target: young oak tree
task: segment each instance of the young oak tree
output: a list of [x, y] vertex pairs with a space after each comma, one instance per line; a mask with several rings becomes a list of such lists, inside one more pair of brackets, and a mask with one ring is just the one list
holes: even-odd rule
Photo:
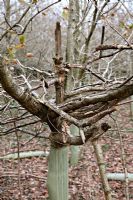
[[[18, 19], [11, 25], [10, 6], [10, 1], [7, 1], [6, 10], [4, 30], [1, 35], [0, 39], [1, 41], [5, 39], [8, 44], [6, 49], [0, 54], [0, 82], [3, 90], [23, 107], [27, 111], [33, 115], [38, 117], [43, 123], [47, 123], [51, 131], [49, 138], [51, 144], [51, 148], [48, 163], [48, 181], [49, 198], [52, 200], [68, 200], [68, 150], [70, 146], [77, 146], [82, 145], [89, 140], [91, 140], [98, 155], [103, 153], [98, 154], [98, 147], [96, 143], [97, 139], [106, 132], [111, 127], [108, 123], [100, 120], [115, 111], [119, 102], [133, 94], [133, 90], [132, 75], [125, 79], [118, 76], [114, 76], [108, 62], [107, 66], [104, 69], [94, 64], [98, 61], [102, 63], [106, 57], [113, 59], [122, 52], [133, 49], [131, 41], [132, 36], [132, 32], [124, 33], [128, 26], [127, 21], [121, 23], [115, 19], [112, 26], [112, 18], [120, 3], [118, 0], [111, 5], [109, 0], [88, 2], [86, 1], [78, 1], [70, 0], [68, 9], [66, 7], [68, 18], [67, 38], [66, 59], [63, 57], [64, 53], [62, 49], [62, 45], [61, 26], [59, 22], [56, 23], [55, 34], [55, 55], [53, 59], [54, 63], [53, 78], [47, 82], [46, 77], [51, 76], [51, 73], [38, 69], [26, 67], [17, 59], [17, 51], [25, 48], [25, 34], [34, 18], [44, 11], [58, 3], [59, 6], [60, 1], [56, 1], [51, 4], [43, 6], [42, 2], [36, 1], [29, 3], [22, 1], [26, 8]], [[50, 99], [44, 94], [42, 98], [35, 92], [28, 80], [26, 70], [30, 70], [37, 73], [41, 74], [42, 87], [45, 94], [46, 88], [48, 95], [51, 84], [55, 86], [55, 99]], [[99, 166], [105, 192], [105, 199], [112, 199], [105, 174], [105, 169]], [[106, 34], [106, 25], [110, 27], [114, 35], [119, 35], [118, 43], [108, 42]], [[11, 67], [15, 62], [19, 65], [21, 69], [18, 73], [18, 80], [16, 81]], [[11, 45], [12, 34], [18, 37], [19, 43]], [[19, 78], [24, 79], [24, 83], [27, 87], [23, 87], [19, 84]], [[31, 17], [25, 18], [32, 8], [34, 9]], [[33, 56], [30, 52], [26, 54], [27, 59]], [[121, 11], [116, 14], [122, 18]], [[70, 125], [76, 126], [70, 131]], [[95, 35], [95, 31], [99, 32], [99, 36]], [[1, 107], [2, 111], [8, 104]], [[120, 23], [119, 30], [115, 28]], [[75, 129], [79, 134], [74, 135]], [[96, 41], [91, 44], [92, 39]], [[121, 32], [121, 26], [123, 30]], [[121, 77], [123, 76], [121, 71]]]

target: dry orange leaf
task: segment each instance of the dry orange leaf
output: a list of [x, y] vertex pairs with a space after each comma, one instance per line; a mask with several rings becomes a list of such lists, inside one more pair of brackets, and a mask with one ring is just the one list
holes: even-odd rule
[[18, 64], [18, 63], [17, 59], [12, 59], [11, 62], [13, 64]]
[[32, 53], [28, 53], [27, 52], [26, 57], [31, 58], [33, 57], [33, 54]]

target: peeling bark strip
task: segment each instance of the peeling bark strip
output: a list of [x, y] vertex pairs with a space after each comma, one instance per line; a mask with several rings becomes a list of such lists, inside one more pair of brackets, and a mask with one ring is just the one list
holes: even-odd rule
[[[67, 135], [67, 137], [65, 142], [64, 144], [63, 139], [59, 134], [55, 133], [50, 135], [50, 139], [52, 143], [55, 147], [62, 147], [62, 145], [66, 146], [71, 145], [83, 145], [84, 143], [81, 137], [82, 136], [73, 136]], [[92, 138], [92, 140], [97, 138], [106, 132], [107, 132], [108, 129], [111, 128], [107, 123], [102, 123], [99, 127], [95, 125], [92, 126], [88, 128], [84, 129], [85, 141], [86, 143], [89, 139], [91, 140]]]

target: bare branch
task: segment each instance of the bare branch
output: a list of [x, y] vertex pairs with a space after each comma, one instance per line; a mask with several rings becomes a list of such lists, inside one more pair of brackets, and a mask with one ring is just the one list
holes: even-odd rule
[[118, 102], [132, 95], [133, 93], [133, 84], [129, 84], [131, 85], [125, 85], [120, 88], [111, 89], [105, 93], [100, 94], [96, 95], [92, 96], [94, 97], [85, 97], [75, 98], [74, 101], [72, 101], [65, 103], [61, 105], [60, 104], [60, 108], [64, 110], [66, 112], [73, 110], [73, 111], [83, 106], [86, 106], [91, 104], [95, 104], [99, 102], [103, 102], [107, 103], [108, 101], [117, 100], [117, 102]]
[[133, 45], [101, 45], [97, 47], [96, 46], [96, 51], [106, 50], [113, 49], [126, 50], [133, 50]]
[[42, 9], [32, 16], [27, 22], [21, 34], [23, 34], [26, 30], [29, 24], [34, 18], [45, 10], [46, 10], [52, 6], [60, 2], [61, 2], [61, 0], [57, 0], [59, 1], [56, 1], [52, 3], [46, 7]]
[[93, 87], [89, 86], [89, 87], [80, 88], [72, 91], [71, 92], [67, 92], [65, 95], [65, 99], [78, 95], [81, 95], [83, 93], [94, 92], [98, 92], [106, 90], [102, 87]]
[[38, 116], [40, 118], [44, 121], [46, 120], [47, 111], [47, 107], [40, 102], [39, 103], [38, 99], [34, 98], [28, 91], [24, 90], [24, 88], [18, 86], [13, 79], [11, 74], [8, 68], [8, 66], [4, 65], [3, 66], [3, 61], [4, 61], [2, 57], [0, 57], [0, 83], [1, 83], [4, 90], [13, 98], [17, 101], [18, 101], [20, 105], [26, 109], [28, 111], [34, 115]]

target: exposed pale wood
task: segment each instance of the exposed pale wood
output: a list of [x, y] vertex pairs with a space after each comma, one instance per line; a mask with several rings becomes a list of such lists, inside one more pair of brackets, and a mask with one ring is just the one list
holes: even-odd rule
[[[110, 180], [115, 181], [113, 180], [120, 181], [125, 181], [126, 178], [124, 173], [107, 173], [107, 177], [109, 181]], [[128, 173], [128, 179], [129, 181], [133, 181], [133, 174], [132, 173]]]
[[[19, 152], [19, 158], [21, 159], [25, 158], [40, 157], [47, 157], [49, 153], [48, 152], [40, 151], [30, 151], [26, 152]], [[6, 155], [2, 157], [0, 157], [0, 160], [7, 160], [14, 159], [18, 159], [18, 153], [12, 153], [7, 155]]]

